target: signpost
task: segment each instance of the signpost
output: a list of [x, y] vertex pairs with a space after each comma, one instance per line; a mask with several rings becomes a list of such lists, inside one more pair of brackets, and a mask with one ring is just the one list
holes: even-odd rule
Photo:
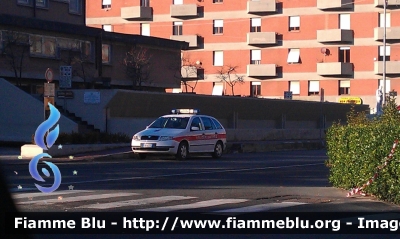
[[284, 91], [284, 99], [288, 99], [292, 100], [292, 95], [293, 95], [291, 91]]
[[49, 82], [52, 82], [54, 78], [53, 79], [54, 75], [52, 69], [48, 68], [47, 69], [45, 72], [45, 77], [47, 81], [47, 83], [44, 83], [44, 118], [45, 120], [49, 117], [50, 113], [50, 109], [48, 105], [48, 103], [52, 103], [50, 104], [54, 105], [55, 88], [55, 84]]

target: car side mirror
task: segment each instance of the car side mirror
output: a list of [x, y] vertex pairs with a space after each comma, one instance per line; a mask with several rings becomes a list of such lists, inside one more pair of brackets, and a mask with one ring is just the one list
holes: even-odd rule
[[201, 129], [198, 127], [192, 126], [191, 129], [191, 131], [198, 131]]

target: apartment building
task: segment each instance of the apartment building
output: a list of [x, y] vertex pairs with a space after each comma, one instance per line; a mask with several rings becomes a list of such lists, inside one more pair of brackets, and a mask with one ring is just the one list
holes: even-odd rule
[[[376, 102], [375, 95], [378, 87], [383, 84], [383, 58], [386, 57], [386, 92], [400, 90], [400, 83], [397, 79], [400, 74], [400, 10], [396, 0], [387, 0], [387, 12], [385, 16], [383, 6], [384, 0], [365, 0], [361, 1], [343, 0], [171, 0], [164, 1], [149, 0], [91, 0], [87, 2], [86, 22], [90, 26], [106, 29], [110, 31], [152, 36], [189, 42], [189, 50], [184, 53], [186, 64], [202, 71], [201, 77], [197, 76], [193, 77], [182, 74], [183, 80], [189, 80], [190, 92], [195, 85], [194, 91], [199, 94], [232, 94], [230, 85], [221, 80], [221, 69], [234, 67], [235, 73], [245, 81], [234, 86], [234, 95], [270, 98], [284, 98], [285, 92], [291, 91], [293, 99], [338, 102], [346, 96], [370, 105], [373, 109]], [[383, 34], [386, 21], [387, 45], [383, 50]], [[187, 90], [184, 85], [178, 91]]]
[[[84, 0], [7, 0], [0, 2], [0, 53], [0, 77], [4, 78], [28, 92], [39, 95], [43, 94], [46, 69], [51, 68], [56, 87], [87, 88], [108, 88], [147, 89], [155, 91], [163, 91], [167, 88], [180, 87], [180, 81], [176, 79], [176, 70], [170, 65], [175, 64], [180, 65], [180, 51], [187, 48], [188, 43], [153, 37], [109, 32], [102, 29], [86, 26], [85, 4]], [[138, 75], [127, 75], [128, 68], [123, 64], [128, 52], [133, 49], [146, 49], [146, 67], [157, 70], [146, 75], [146, 80], [141, 79], [140, 86], [134, 78]], [[68, 85], [60, 85], [61, 72], [60, 67], [71, 67], [69, 73], [73, 81]]]

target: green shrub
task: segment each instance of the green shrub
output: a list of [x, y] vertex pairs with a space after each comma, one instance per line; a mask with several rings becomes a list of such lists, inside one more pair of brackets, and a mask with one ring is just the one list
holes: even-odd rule
[[400, 162], [398, 162], [400, 155], [400, 146], [397, 147], [392, 159], [388, 161], [388, 165], [381, 170], [377, 170], [377, 167], [383, 165], [396, 139], [400, 139], [400, 115], [396, 107], [395, 99], [389, 99], [383, 110], [383, 114], [380, 118], [368, 119], [364, 113], [358, 113], [353, 110], [350, 111], [347, 117], [347, 124], [343, 125], [339, 123], [335, 123], [328, 129], [326, 137], [327, 141], [327, 151], [328, 159], [325, 164], [330, 168], [329, 181], [336, 187], [343, 188], [348, 190], [359, 187], [363, 185], [378, 172], [378, 176], [371, 185], [367, 186], [363, 191], [376, 196], [381, 199], [396, 203], [400, 203]]
[[130, 141], [130, 137], [124, 134], [120, 133], [88, 132], [90, 133], [78, 133], [75, 132], [71, 133], [60, 133], [57, 139], [55, 144], [87, 144], [110, 143], [129, 143]]

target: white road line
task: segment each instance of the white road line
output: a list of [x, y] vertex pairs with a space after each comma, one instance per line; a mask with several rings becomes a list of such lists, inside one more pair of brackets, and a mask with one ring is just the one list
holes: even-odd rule
[[[116, 178], [108, 179], [88, 180], [84, 181], [66, 182], [61, 184], [75, 184], [90, 183], [99, 182], [120, 181], [124, 180], [143, 179], [150, 179], [166, 177], [181, 176], [195, 175], [208, 174], [222, 173], [231, 172], [236, 172], [253, 171], [269, 169], [289, 168], [296, 167], [306, 167], [319, 165], [323, 165], [326, 163], [311, 163], [307, 164], [288, 165], [282, 166], [272, 166], [256, 168], [226, 169], [222, 170], [208, 171], [199, 172], [185, 173], [168, 174], [140, 177], [132, 177]], [[49, 186], [51, 186], [50, 183]]]
[[150, 204], [161, 203], [165, 203], [171, 201], [182, 200], [193, 199], [197, 197], [183, 196], [163, 196], [161, 197], [157, 197], [138, 199], [135, 200], [121, 201], [106, 203], [95, 204], [85, 205], [77, 207], [77, 208], [81, 208], [102, 209], [106, 209], [122, 207], [129, 206], [133, 206]]
[[161, 212], [167, 212], [179, 210], [191, 209], [209, 207], [225, 204], [238, 203], [240, 203], [248, 201], [247, 199], [215, 199], [213, 200], [203, 201], [190, 204], [185, 204], [172, 206], [158, 207], [154, 208], [140, 209], [136, 211], [142, 211]]
[[32, 197], [36, 197], [55, 196], [68, 194], [81, 193], [91, 192], [93, 191], [83, 190], [65, 190], [63, 191], [56, 191], [52, 193], [49, 194], [40, 192], [30, 193], [17, 193], [19, 194], [13, 193], [12, 196], [15, 199]]
[[[22, 202], [18, 202], [15, 204], [45, 204], [64, 203], [75, 202], [93, 200], [99, 199], [103, 199], [128, 196], [138, 195], [140, 194], [135, 193], [112, 193], [110, 194], [89, 195], [72, 197], [62, 198], [60, 201], [58, 198], [52, 199], [45, 199], [30, 201]], [[57, 195], [53, 196], [56, 197]]]
[[261, 204], [252, 206], [223, 210], [215, 211], [212, 213], [246, 213], [259, 212], [272, 210], [276, 209], [289, 207], [307, 204], [308, 203], [296, 202], [280, 202], [282, 203], [277, 203]]

